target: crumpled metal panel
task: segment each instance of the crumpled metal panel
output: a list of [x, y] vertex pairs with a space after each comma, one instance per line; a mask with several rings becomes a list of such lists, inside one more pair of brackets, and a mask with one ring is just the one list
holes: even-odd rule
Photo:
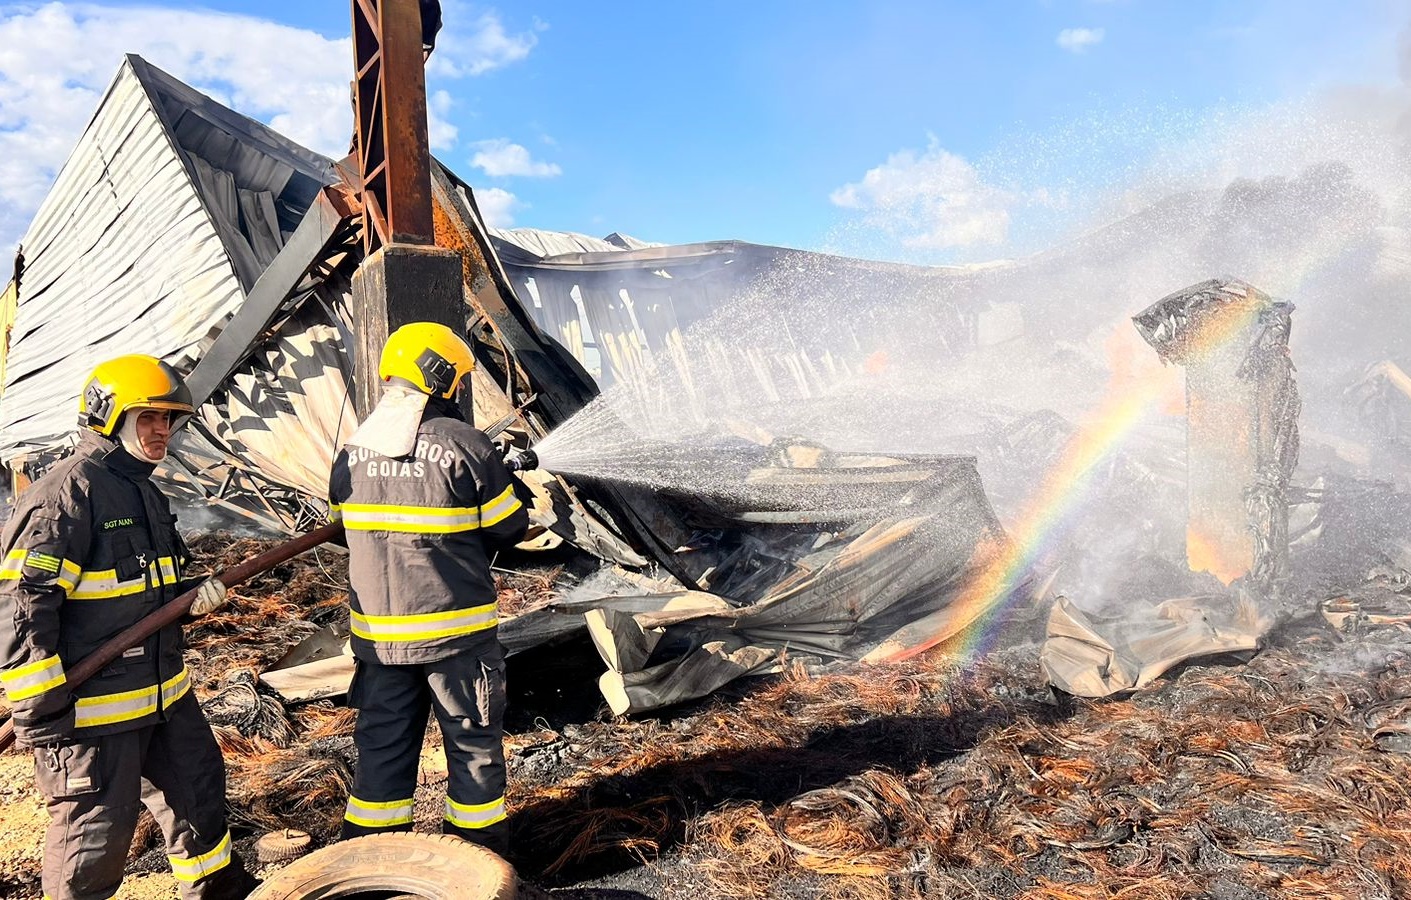
[[[572, 232], [563, 232], [529, 228], [499, 229], [491, 227], [487, 229], [495, 251], [502, 261], [529, 260], [572, 253], [614, 252], [630, 248], [617, 245], [607, 240]], [[642, 246], [660, 246], [638, 242]]]
[[329, 469], [337, 448], [350, 437], [358, 423], [351, 401], [347, 358], [337, 327], [327, 322], [319, 305], [308, 302], [279, 328], [278, 332], [255, 348], [249, 359], [226, 380], [216, 398], [199, 410], [200, 417], [225, 449], [266, 477], [317, 499], [326, 497]]
[[773, 670], [787, 657], [822, 667], [843, 660], [887, 661], [929, 648], [960, 634], [1007, 597], [1002, 591], [974, 600], [967, 588], [1006, 537], [988, 502], [972, 458], [950, 458], [936, 462], [935, 476], [912, 502], [895, 507], [905, 512], [859, 524], [844, 541], [795, 561], [794, 569], [752, 604], [696, 592], [660, 596], [658, 607], [637, 613], [606, 605], [585, 615], [591, 637], [608, 668], [598, 683], [614, 714], [637, 713], [706, 695], [734, 678]]
[[109, 88], [96, 115], [66, 163], [23, 239], [25, 264], [0, 403], [0, 459], [9, 460], [22, 450], [59, 445], [73, 431], [78, 400], [86, 375], [98, 362], [125, 353], [147, 353], [173, 360], [192, 352], [213, 324], [236, 307], [244, 296], [227, 254], [148, 95], [129, 63], [125, 63]]
[[1060, 690], [1082, 697], [1101, 697], [1138, 690], [1178, 664], [1196, 658], [1256, 650], [1270, 623], [1248, 598], [1220, 596], [1177, 598], [1122, 621], [1105, 621], [1086, 614], [1065, 597], [1058, 598], [1051, 610], [1039, 659], [1048, 681]]

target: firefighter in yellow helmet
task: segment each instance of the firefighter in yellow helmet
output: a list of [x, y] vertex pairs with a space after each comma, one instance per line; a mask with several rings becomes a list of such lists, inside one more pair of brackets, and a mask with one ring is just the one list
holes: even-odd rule
[[244, 897], [254, 885], [233, 849], [224, 814], [225, 774], [221, 753], [191, 690], [179, 625], [167, 626], [80, 686], [68, 685], [64, 671], [154, 609], [199, 583], [200, 595], [192, 611], [201, 615], [224, 603], [225, 589], [217, 580], [183, 580], [185, 553], [168, 500], [149, 479], [176, 427], [194, 412], [189, 392], [173, 368], [150, 356], [130, 355], [99, 364], [84, 387], [79, 404], [80, 439], [76, 452], [57, 464], [18, 497], [0, 540], [0, 619], [15, 626], [0, 630], [0, 680], [12, 708], [16, 740], [34, 750], [37, 784], [46, 798], [50, 821], [44, 850], [43, 887], [48, 900], [101, 900], [117, 892], [141, 806], [146, 805], [162, 828], [170, 862], [184, 898], [204, 900]]
[[447, 326], [418, 322], [399, 329], [388, 338], [379, 366], [385, 389], [378, 405], [335, 458], [328, 489], [333, 513], [345, 522], [348, 540], [352, 645], [357, 664], [349, 700], [358, 710], [355, 737], [359, 760], [343, 823], [343, 837], [411, 829], [419, 758], [430, 711], [435, 711], [445, 744], [449, 775], [442, 830], [503, 853], [508, 849], [502, 728], [505, 705], [504, 660], [497, 633], [497, 605], [489, 558], [496, 549], [522, 540], [529, 518], [512, 477], [489, 439], [464, 419], [456, 399], [475, 363], [467, 343]]

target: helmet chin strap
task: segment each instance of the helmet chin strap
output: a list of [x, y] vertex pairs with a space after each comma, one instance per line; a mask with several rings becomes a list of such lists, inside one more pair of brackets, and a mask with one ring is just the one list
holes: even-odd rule
[[154, 458], [148, 455], [142, 447], [137, 435], [137, 414], [125, 414], [118, 433], [119, 441], [128, 454], [138, 461], [149, 463], [157, 463], [165, 459], [166, 451], [164, 447], [161, 456]]

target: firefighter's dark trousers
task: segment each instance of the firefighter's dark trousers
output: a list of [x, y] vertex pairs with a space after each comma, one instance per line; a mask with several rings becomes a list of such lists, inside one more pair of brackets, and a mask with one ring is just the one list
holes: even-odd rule
[[343, 825], [343, 838], [388, 831], [411, 831], [419, 764], [430, 709], [434, 708], [444, 741], [449, 776], [442, 829], [504, 855], [509, 846], [504, 797], [506, 781], [502, 734], [505, 705], [504, 662], [499, 651], [487, 656], [467, 653], [426, 665], [390, 666], [358, 660], [349, 700], [358, 711], [354, 738], [358, 753], [355, 781]]
[[106, 900], [117, 893], [142, 804], [150, 810], [163, 832], [168, 857], [185, 900], [225, 900], [243, 897], [254, 887], [231, 843], [225, 816], [225, 773], [222, 755], [195, 698], [189, 692], [170, 707], [167, 721], [127, 731], [35, 749], [36, 781], [46, 798], [50, 819], [44, 851], [42, 886], [48, 900]]

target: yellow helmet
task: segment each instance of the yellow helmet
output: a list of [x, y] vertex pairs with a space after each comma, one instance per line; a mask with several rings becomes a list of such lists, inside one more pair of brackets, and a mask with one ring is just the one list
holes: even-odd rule
[[436, 397], [451, 398], [463, 379], [474, 369], [474, 358], [467, 342], [446, 325], [432, 322], [417, 322], [402, 326], [390, 335], [383, 349], [380, 360], [379, 375], [385, 381], [396, 377], [423, 392]]
[[134, 408], [151, 408], [169, 410], [190, 416], [194, 411], [190, 391], [178, 373], [168, 364], [152, 356], [134, 354], [119, 357], [100, 364], [93, 370], [80, 397], [79, 424], [108, 437], [114, 434], [124, 412]]

